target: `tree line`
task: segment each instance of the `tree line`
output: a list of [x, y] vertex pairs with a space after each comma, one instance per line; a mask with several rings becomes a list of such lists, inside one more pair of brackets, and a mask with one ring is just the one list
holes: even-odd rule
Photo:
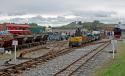
[[101, 29], [102, 26], [106, 24], [99, 22], [101, 21], [95, 20], [92, 22], [88, 22], [76, 21], [72, 22], [67, 25], [60, 27], [65, 29], [66, 28], [72, 28], [70, 29], [75, 28], [73, 29], [78, 28], [82, 28], [90, 30], [96, 30]]

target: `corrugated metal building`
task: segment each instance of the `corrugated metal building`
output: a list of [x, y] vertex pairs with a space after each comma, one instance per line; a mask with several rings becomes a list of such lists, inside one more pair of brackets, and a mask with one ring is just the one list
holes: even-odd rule
[[45, 28], [40, 26], [32, 26], [28, 29], [33, 33], [40, 33], [45, 32]]

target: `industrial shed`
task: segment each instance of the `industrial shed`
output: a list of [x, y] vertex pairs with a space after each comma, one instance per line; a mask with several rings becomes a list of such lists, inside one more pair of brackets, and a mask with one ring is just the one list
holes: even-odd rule
[[45, 28], [41, 26], [32, 26], [28, 29], [33, 33], [40, 33], [45, 32]]

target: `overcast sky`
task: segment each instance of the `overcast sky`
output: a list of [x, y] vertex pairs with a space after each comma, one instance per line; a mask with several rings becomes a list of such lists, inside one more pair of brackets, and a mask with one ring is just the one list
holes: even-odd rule
[[100, 20], [101, 22], [110, 23], [117, 23], [120, 21], [123, 23], [125, 23], [124, 20], [125, 22], [125, 0], [0, 0], [0, 22], [15, 22], [20, 23], [31, 22], [35, 22], [39, 24], [51, 24], [56, 25], [65, 24], [70, 22], [79, 20], [86, 21]]

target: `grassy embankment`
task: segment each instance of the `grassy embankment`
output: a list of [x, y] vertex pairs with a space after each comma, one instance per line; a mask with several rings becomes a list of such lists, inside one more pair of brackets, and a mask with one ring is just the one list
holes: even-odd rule
[[97, 71], [94, 76], [125, 76], [125, 41], [120, 41], [118, 44], [118, 48], [119, 46], [118, 50], [119, 48], [117, 55], [116, 53], [115, 59], [111, 60], [108, 64], [104, 65], [105, 66], [101, 68], [101, 71], [100, 69], [98, 70]]

